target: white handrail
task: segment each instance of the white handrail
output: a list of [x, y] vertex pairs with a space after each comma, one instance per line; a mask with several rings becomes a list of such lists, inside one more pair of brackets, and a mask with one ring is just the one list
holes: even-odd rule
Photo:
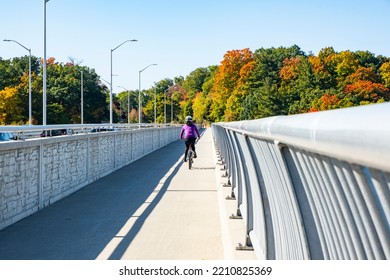
[[377, 104], [320, 112], [287, 116], [278, 116], [258, 120], [224, 123], [220, 123], [222, 126], [261, 138], [270, 139], [323, 154], [353, 162], [358, 163], [385, 170], [390, 171], [390, 103]]

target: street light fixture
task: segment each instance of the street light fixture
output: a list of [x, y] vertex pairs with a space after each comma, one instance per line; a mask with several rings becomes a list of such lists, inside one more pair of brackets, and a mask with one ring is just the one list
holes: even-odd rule
[[112, 55], [113, 51], [114, 51], [124, 44], [128, 42], [137, 42], [136, 38], [131, 40], [127, 40], [123, 42], [116, 47], [112, 49], [111, 50], [111, 73], [110, 78], [111, 76], [110, 91], [110, 124], [114, 123], [113, 122], [113, 110], [112, 106], [113, 101], [112, 92], [112, 76], [113, 78], [112, 69]]
[[9, 42], [13, 42], [19, 45], [23, 48], [27, 50], [29, 53], [29, 125], [32, 125], [32, 105], [31, 88], [31, 49], [29, 49], [20, 43], [14, 40], [5, 39], [2, 41]]
[[130, 90], [126, 89], [125, 87], [119, 86], [118, 87], [122, 88], [128, 92], [128, 97], [127, 95], [128, 99], [128, 107], [127, 105], [128, 109], [127, 107], [128, 111], [127, 109], [128, 115], [128, 124], [130, 124]]
[[141, 91], [141, 73], [145, 70], [151, 66], [157, 66], [157, 64], [151, 64], [147, 66], [146, 67], [139, 71], [139, 124], [143, 123], [142, 122], [142, 108]]

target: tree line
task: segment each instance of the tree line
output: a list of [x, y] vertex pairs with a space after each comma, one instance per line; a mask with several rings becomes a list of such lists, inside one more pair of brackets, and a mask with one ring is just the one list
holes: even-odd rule
[[[167, 78], [157, 82], [150, 88], [141, 92], [143, 105], [142, 110], [142, 122], [154, 123], [154, 105], [156, 100], [156, 123], [183, 122], [186, 115], [192, 115], [198, 123], [255, 119], [278, 115], [285, 115], [326, 110], [390, 101], [390, 58], [367, 51], [345, 51], [337, 52], [331, 47], [323, 48], [317, 55], [304, 53], [297, 45], [291, 47], [261, 48], [253, 52], [249, 49], [227, 51], [219, 65], [197, 68], [185, 77]], [[81, 123], [81, 113], [80, 92], [82, 71], [84, 80], [84, 123], [103, 123], [109, 121], [109, 90], [107, 86], [93, 69], [72, 62], [64, 63], [56, 62], [53, 57], [47, 60], [47, 124]], [[6, 60], [0, 59], [0, 124], [26, 124], [28, 120], [28, 56]], [[113, 97], [114, 122], [138, 122], [138, 90], [124, 90]], [[42, 119], [42, 60], [36, 57], [32, 57], [32, 106], [33, 124], [40, 124]]]

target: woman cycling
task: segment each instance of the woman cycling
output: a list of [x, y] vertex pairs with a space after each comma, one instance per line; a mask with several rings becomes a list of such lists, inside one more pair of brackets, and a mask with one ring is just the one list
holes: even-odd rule
[[185, 117], [186, 124], [182, 127], [180, 135], [180, 139], [184, 139], [186, 147], [184, 157], [184, 162], [188, 161], [187, 160], [187, 155], [189, 147], [191, 146], [193, 151], [194, 151], [194, 158], [198, 157], [195, 151], [195, 143], [197, 136], [196, 138], [197, 135], [199, 140], [200, 139], [200, 135], [198, 131], [197, 127], [192, 121], [192, 117], [190, 116]]

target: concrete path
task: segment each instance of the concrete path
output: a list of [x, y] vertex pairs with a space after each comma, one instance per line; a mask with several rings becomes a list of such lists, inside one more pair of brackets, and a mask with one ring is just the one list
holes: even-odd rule
[[186, 260], [255, 259], [255, 253], [236, 251], [235, 247], [239, 242], [243, 242], [245, 234], [242, 220], [229, 220], [228, 217], [235, 208], [234, 202], [224, 200], [229, 188], [222, 188], [212, 138], [211, 130], [206, 130], [196, 147], [198, 156], [191, 171], [183, 161], [184, 142], [177, 141], [89, 185], [76, 193], [5, 229], [0, 232], [0, 259], [51, 260], [89, 260], [98, 259], [107, 260], [132, 259], [145, 260], [182, 259]]

